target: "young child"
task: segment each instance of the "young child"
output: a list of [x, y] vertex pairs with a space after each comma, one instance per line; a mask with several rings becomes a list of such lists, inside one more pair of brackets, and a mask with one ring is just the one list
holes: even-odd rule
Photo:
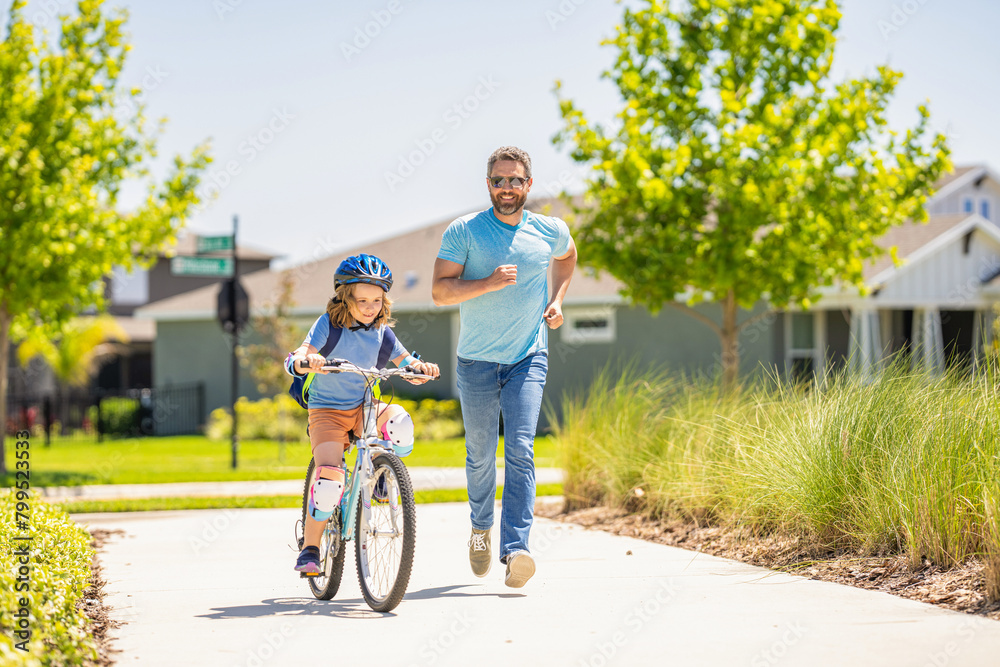
[[[324, 357], [317, 353], [326, 342], [333, 328], [341, 328], [340, 337], [328, 357], [345, 359], [364, 368], [375, 367], [384, 336], [391, 335], [391, 302], [388, 293], [392, 285], [392, 274], [387, 265], [378, 257], [362, 254], [345, 259], [337, 269], [334, 280], [335, 294], [328, 303], [326, 312], [317, 319], [300, 347], [288, 356], [284, 365], [289, 374], [298, 375], [306, 368], [319, 369], [324, 365]], [[304, 546], [298, 557], [295, 570], [312, 576], [319, 573], [319, 546], [325, 522], [340, 503], [345, 484], [344, 453], [352, 430], [359, 434], [363, 431], [362, 409], [366, 379], [353, 373], [331, 374], [319, 370], [309, 389], [308, 410], [309, 434], [315, 466], [304, 529]], [[376, 403], [377, 425], [384, 438], [412, 442], [413, 427], [411, 418], [401, 406]], [[389, 357], [397, 367], [411, 366], [417, 373], [439, 377], [439, 366], [414, 359], [397, 340]], [[427, 380], [412, 378], [411, 383], [421, 384]]]

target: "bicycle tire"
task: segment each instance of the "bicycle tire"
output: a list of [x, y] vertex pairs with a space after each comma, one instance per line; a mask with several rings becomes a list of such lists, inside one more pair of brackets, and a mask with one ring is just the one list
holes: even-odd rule
[[[344, 542], [340, 538], [340, 509], [338, 508], [330, 519], [321, 539], [320, 548], [320, 563], [322, 574], [306, 577], [310, 589], [315, 598], [322, 600], [329, 600], [333, 598], [339, 589], [342, 579], [346, 550]], [[303, 533], [305, 529], [310, 485], [315, 466], [314, 459], [310, 459], [304, 486], [301, 510]]]
[[[366, 603], [376, 612], [389, 612], [400, 603], [406, 591], [412, 569], [416, 531], [416, 514], [412, 484], [405, 466], [395, 454], [384, 453], [376, 456], [373, 461], [372, 486], [362, 489], [358, 502], [356, 522], [355, 547], [359, 583]], [[367, 488], [374, 488], [382, 477], [386, 478], [387, 500], [373, 502]], [[366, 499], [370, 506], [365, 510]]]

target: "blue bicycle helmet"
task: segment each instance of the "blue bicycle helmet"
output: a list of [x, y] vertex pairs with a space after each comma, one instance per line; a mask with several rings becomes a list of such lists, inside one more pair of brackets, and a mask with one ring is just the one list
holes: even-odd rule
[[356, 283], [367, 283], [379, 286], [386, 292], [390, 291], [393, 281], [391, 270], [379, 257], [366, 254], [361, 254], [349, 257], [340, 264], [335, 274], [335, 289], [342, 285]]

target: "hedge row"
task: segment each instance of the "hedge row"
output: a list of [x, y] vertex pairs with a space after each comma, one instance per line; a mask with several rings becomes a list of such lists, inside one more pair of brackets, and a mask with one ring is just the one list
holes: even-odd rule
[[[97, 660], [96, 643], [87, 631], [88, 619], [77, 604], [89, 584], [91, 561], [94, 553], [89, 533], [71, 520], [68, 514], [34, 497], [28, 500], [31, 532], [22, 534], [16, 523], [17, 502], [13, 490], [0, 490], [0, 551], [3, 555], [3, 566], [0, 570], [0, 665], [56, 666], [85, 664]], [[32, 535], [32, 540], [17, 540], [21, 535]], [[27, 555], [22, 557], [19, 552], [26, 546]], [[17, 633], [31, 632], [27, 638]]]
[[[255, 439], [301, 441], [306, 440], [307, 410], [303, 409], [287, 393], [250, 402], [243, 396], [237, 400], [240, 438], [246, 440]], [[464, 432], [459, 403], [455, 400], [422, 399], [418, 401], [406, 399], [397, 399], [392, 402], [399, 404], [410, 413], [415, 425], [415, 437], [419, 440], [440, 440], [461, 436]], [[207, 437], [214, 440], [226, 440], [231, 437], [232, 419], [227, 409], [219, 408], [211, 413], [206, 430]]]

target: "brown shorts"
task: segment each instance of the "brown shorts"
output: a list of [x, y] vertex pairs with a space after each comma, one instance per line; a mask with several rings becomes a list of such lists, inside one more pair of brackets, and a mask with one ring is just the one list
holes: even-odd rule
[[310, 409], [308, 413], [309, 432], [311, 447], [314, 453], [317, 445], [329, 442], [339, 442], [348, 445], [350, 441], [350, 432], [354, 431], [359, 434], [363, 432], [362, 411], [362, 405], [352, 410], [341, 410], [326, 408], [318, 408]]

